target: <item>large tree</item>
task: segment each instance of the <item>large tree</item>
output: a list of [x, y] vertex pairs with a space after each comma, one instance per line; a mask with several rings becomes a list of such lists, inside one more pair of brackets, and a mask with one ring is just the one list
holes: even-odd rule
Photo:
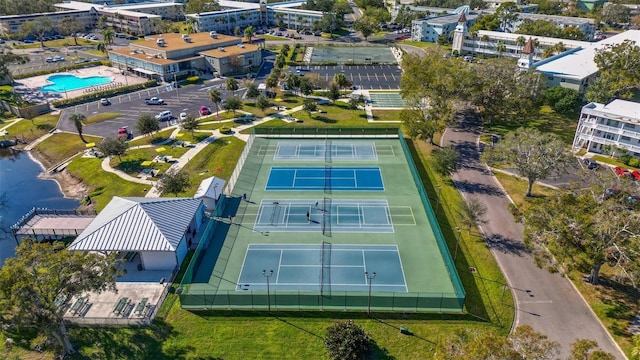
[[619, 97], [632, 98], [634, 89], [640, 88], [640, 47], [637, 42], [626, 40], [623, 43], [608, 45], [605, 48], [597, 50], [593, 60], [599, 68], [600, 74], [597, 80], [591, 85], [586, 94], [588, 101], [593, 101], [606, 103], [615, 98]]
[[191, 132], [192, 136], [193, 136], [194, 131], [198, 129], [200, 126], [200, 124], [198, 120], [193, 114], [189, 113], [185, 119], [180, 122], [180, 126], [187, 131]]
[[214, 11], [218, 11], [222, 9], [217, 1], [207, 0], [189, 0], [186, 4], [185, 13], [187, 14], [200, 13], [204, 13]]
[[345, 89], [350, 87], [352, 85], [351, 83], [343, 73], [338, 73], [334, 75], [332, 82], [341, 89]]
[[73, 122], [79, 136], [84, 143], [86, 143], [86, 141], [83, 136], [83, 123], [86, 119], [85, 115], [84, 115], [80, 113], [73, 113], [69, 118], [69, 120]]
[[515, 167], [519, 174], [528, 180], [527, 190], [525, 196], [532, 196], [532, 188], [535, 181], [545, 179], [552, 175], [563, 171], [570, 161], [576, 161], [565, 149], [564, 143], [554, 134], [542, 133], [533, 128], [520, 128], [515, 131], [510, 132], [494, 147], [483, 154], [483, 159], [489, 162], [503, 163]]
[[[609, 174], [595, 174], [600, 172], [588, 173], [592, 178], [587, 177], [588, 187], [580, 189], [568, 189], [535, 204], [525, 212], [525, 244], [538, 250], [540, 244], [554, 252], [555, 259], [564, 264], [589, 274], [587, 280], [593, 284], [598, 284], [600, 269], [605, 264], [628, 279], [635, 288], [638, 281], [640, 266], [636, 259], [640, 246], [640, 212], [630, 209], [629, 197], [631, 193], [629, 189], [621, 188], [619, 181]], [[542, 252], [534, 252], [540, 264], [551, 260]]]
[[185, 191], [190, 185], [190, 179], [188, 174], [184, 171], [170, 170], [163, 175], [157, 184], [158, 188], [163, 195], [170, 194], [174, 194], [175, 197], [181, 192]]
[[24, 328], [35, 328], [40, 332], [57, 340], [62, 357], [74, 351], [67, 336], [63, 318], [68, 303], [74, 298], [87, 295], [91, 292], [98, 293], [109, 290], [115, 290], [115, 279], [121, 274], [116, 252], [109, 255], [95, 252], [68, 251], [62, 242], [48, 243], [38, 243], [26, 238], [16, 249], [16, 257], [9, 258], [0, 270], [0, 322], [3, 328], [12, 331]]
[[235, 96], [230, 96], [232, 97], [227, 98], [223, 106], [224, 110], [231, 110], [235, 116], [237, 110], [238, 110], [242, 109], [243, 105], [242, 101], [239, 97]]
[[631, 9], [623, 4], [610, 3], [606, 3], [601, 12], [601, 20], [607, 23], [627, 23], [630, 21], [630, 17]]
[[10, 69], [7, 67], [12, 64], [24, 64], [29, 61], [29, 57], [25, 55], [21, 55], [12, 53], [11, 51], [4, 48], [0, 48], [0, 79], [10, 78], [13, 82], [13, 78]]
[[153, 133], [160, 130], [160, 127], [158, 122], [153, 115], [149, 114], [142, 114], [138, 116], [136, 126], [137, 130], [142, 134], [147, 135], [153, 135]]
[[456, 59], [443, 58], [444, 53], [438, 50], [430, 50], [426, 57], [408, 55], [404, 56], [402, 66], [404, 71], [401, 81], [401, 93], [407, 105], [401, 116], [404, 124], [408, 129], [409, 136], [423, 140], [429, 140], [432, 144], [434, 135], [444, 129], [453, 119], [454, 107], [469, 96], [473, 76], [467, 64]]
[[330, 359], [335, 360], [354, 359], [363, 359], [369, 348], [371, 340], [362, 327], [356, 324], [351, 320], [339, 321], [327, 328], [326, 335], [324, 340], [325, 346], [329, 355]]
[[44, 37], [54, 29], [54, 25], [53, 21], [49, 18], [45, 16], [41, 16], [33, 20], [28, 21], [20, 25], [19, 31], [25, 36], [31, 35], [35, 36], [40, 43], [42, 48], [44, 45]]
[[263, 95], [259, 95], [256, 99], [255, 103], [256, 107], [262, 111], [263, 115], [265, 115], [265, 110], [270, 106], [270, 102], [268, 98], [267, 97]]
[[365, 41], [368, 41], [368, 37], [373, 34], [378, 30], [378, 26], [379, 22], [375, 19], [368, 16], [363, 16], [355, 21], [353, 25], [354, 29], [361, 32], [365, 39]]
[[68, 35], [73, 37], [76, 46], [78, 45], [77, 34], [85, 29], [85, 27], [77, 18], [73, 17], [68, 17], [70, 18], [65, 18], [61, 20], [58, 24], [58, 30], [63, 34]]
[[103, 140], [97, 147], [100, 152], [107, 156], [117, 156], [121, 162], [121, 156], [125, 154], [129, 146], [125, 139], [120, 137], [108, 137], [103, 139]]

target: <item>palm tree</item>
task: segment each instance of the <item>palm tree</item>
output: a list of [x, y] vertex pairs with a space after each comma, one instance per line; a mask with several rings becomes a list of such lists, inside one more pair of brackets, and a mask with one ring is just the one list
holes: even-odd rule
[[254, 34], [254, 30], [253, 26], [247, 26], [244, 31], [244, 35], [247, 40], [248, 43], [251, 43], [252, 39], [252, 37]]
[[501, 41], [499, 41], [496, 46], [496, 51], [499, 53], [499, 57], [502, 57], [503, 51], [504, 53], [507, 49], [505, 43]]
[[334, 75], [333, 79], [333, 83], [337, 85], [340, 89], [342, 89], [346, 88], [351, 85], [349, 80], [347, 79], [345, 75], [341, 73], [338, 73]]
[[489, 41], [489, 36], [485, 34], [481, 37], [481, 41], [485, 44], [484, 45], [486, 49], [487, 44]]
[[563, 43], [561, 42], [557, 42], [553, 47], [553, 51], [555, 54], [559, 54], [565, 51], [565, 48]]
[[214, 89], [209, 92], [209, 97], [211, 101], [212, 102], [216, 105], [217, 109], [216, 115], [219, 119], [220, 104], [222, 101], [220, 90]]
[[300, 15], [299, 14], [296, 18], [296, 29], [299, 30], [300, 30], [300, 26], [302, 21], [302, 16]]
[[117, 12], [114, 15], [114, 17], [118, 20], [118, 24], [117, 29], [119, 29], [119, 31], [122, 31], [122, 20], [124, 17], [123, 15]]
[[538, 38], [534, 38], [533, 40], [532, 38], [532, 44], [534, 48], [534, 56], [538, 53], [540, 52], [540, 44]]
[[109, 29], [105, 29], [103, 32], [103, 36], [105, 45], [108, 46], [113, 44], [114, 40], [114, 34], [113, 30]]
[[472, 41], [472, 45], [474, 56], [476, 52], [476, 47], [475, 40], [478, 36], [478, 32], [474, 30], [473, 30], [469, 32], [469, 39], [470, 37]]
[[97, 50], [103, 53], [107, 53], [107, 47], [105, 42], [101, 42], [96, 45], [96, 50]]
[[526, 43], [526, 40], [524, 36], [519, 36], [516, 40], [516, 45], [518, 46], [518, 50], [519, 52], [522, 51], [523, 48]]
[[83, 123], [86, 119], [86, 118], [83, 114], [77, 113], [73, 113], [69, 118], [70, 121], [73, 121], [74, 124], [82, 141], [86, 144], [86, 141], [83, 136], [82, 132], [83, 128]]

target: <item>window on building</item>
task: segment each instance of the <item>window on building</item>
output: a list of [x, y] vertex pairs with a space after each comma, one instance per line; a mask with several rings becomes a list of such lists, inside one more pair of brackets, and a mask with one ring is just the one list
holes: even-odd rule
[[621, 140], [624, 141], [630, 141], [630, 137], [626, 136], [621, 136]]

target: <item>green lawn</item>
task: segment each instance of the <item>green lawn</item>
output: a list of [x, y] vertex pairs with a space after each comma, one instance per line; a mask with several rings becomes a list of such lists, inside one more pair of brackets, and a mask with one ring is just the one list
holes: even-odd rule
[[[69, 37], [69, 38], [53, 40], [44, 42], [45, 47], [54, 48], [66, 47], [73, 46], [77, 46], [73, 38]], [[40, 42], [38, 40], [32, 44], [24, 44], [21, 42], [10, 42], [16, 45], [12, 48], [19, 49], [25, 49], [40, 48], [41, 46]], [[86, 40], [87, 39], [78, 38], [77, 41], [79, 46], [97, 46], [98, 42]]]
[[[37, 157], [43, 164], [47, 168], [54, 165], [63, 160], [82, 151], [86, 150], [86, 145], [77, 134], [67, 133], [57, 133], [46, 139], [40, 143], [34, 148], [32, 150], [33, 155]], [[102, 138], [92, 136], [84, 135], [84, 139], [89, 143], [93, 142], [96, 143], [100, 142]]]
[[593, 158], [596, 161], [612, 165], [617, 166], [623, 167], [632, 170], [630, 171], [636, 170], [640, 170], [640, 168], [636, 168], [625, 164], [619, 161], [615, 158], [610, 157], [605, 155], [594, 155]]
[[83, 123], [86, 125], [92, 124], [108, 120], [117, 118], [121, 116], [122, 116], [122, 114], [105, 112], [106, 113], [101, 113], [90, 116], [89, 115]]
[[217, 121], [224, 120], [228, 120], [238, 116], [233, 114], [233, 112], [229, 111], [224, 111], [224, 110], [216, 115], [215, 111], [212, 115], [205, 116], [207, 117], [202, 117], [199, 121], [199, 123]]
[[132, 147], [142, 145], [149, 145], [158, 143], [167, 140], [174, 130], [173, 127], [169, 129], [164, 129], [159, 131], [153, 134], [153, 136], [146, 136], [142, 138], [130, 141], [128, 146]]
[[[190, 148], [180, 147], [176, 147], [169, 145], [164, 145], [160, 147], [140, 148], [128, 150], [121, 158], [113, 157], [110, 162], [111, 167], [115, 168], [135, 177], [145, 168], [141, 165], [144, 161], [154, 160], [159, 154], [176, 158], [181, 156]], [[161, 162], [155, 162], [150, 167], [156, 170], [159, 170], [159, 176], [165, 173], [171, 165], [171, 163]], [[155, 150], [163, 147], [166, 151], [158, 152]]]
[[213, 176], [220, 177], [224, 179], [228, 179], [233, 171], [240, 155], [246, 143], [234, 137], [222, 137], [217, 139], [206, 147], [183, 168], [190, 176], [191, 182], [191, 186], [183, 193], [178, 196], [193, 196], [201, 180]]
[[32, 141], [44, 135], [54, 128], [56, 127], [60, 115], [42, 115], [29, 120], [26, 119], [16, 122], [6, 129], [10, 137], [17, 137], [28, 142]]
[[496, 134], [503, 135], [520, 127], [531, 128], [535, 128], [544, 133], [553, 133], [560, 137], [565, 144], [570, 145], [573, 141], [578, 121], [578, 115], [564, 115], [556, 113], [548, 106], [542, 106], [539, 110], [538, 115], [530, 121], [525, 123], [514, 121], [509, 121], [484, 125], [485, 131]]
[[373, 120], [376, 121], [401, 121], [400, 114], [402, 110], [372, 110]]
[[90, 158], [75, 158], [67, 168], [70, 173], [77, 178], [83, 179], [83, 181], [88, 188], [88, 193], [96, 207], [96, 210], [99, 211], [106, 206], [109, 201], [115, 196], [145, 196], [145, 190], [149, 190], [149, 185], [134, 183], [122, 179], [115, 174], [104, 172], [101, 167], [101, 163], [104, 159]]

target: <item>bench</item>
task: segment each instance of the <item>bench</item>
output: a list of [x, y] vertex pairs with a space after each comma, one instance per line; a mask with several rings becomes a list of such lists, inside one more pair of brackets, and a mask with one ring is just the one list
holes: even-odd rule
[[81, 311], [81, 310], [87, 302], [88, 299], [84, 297], [80, 297], [82, 298], [77, 299], [75, 303], [72, 306], [70, 310], [74, 315]]
[[128, 304], [129, 300], [128, 298], [124, 297], [125, 298], [121, 298], [116, 305], [113, 310], [113, 313], [120, 315], [121, 313], [124, 309], [127, 304]]
[[140, 316], [142, 316], [144, 311], [146, 307], [146, 305], [149, 299], [145, 297], [138, 303], [134, 311], [134, 313]]

